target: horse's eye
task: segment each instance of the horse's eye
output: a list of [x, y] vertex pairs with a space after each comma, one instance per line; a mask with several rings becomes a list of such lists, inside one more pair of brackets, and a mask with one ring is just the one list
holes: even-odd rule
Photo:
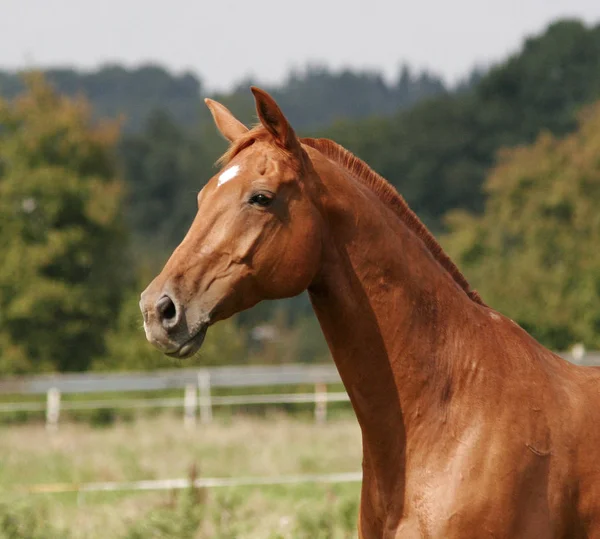
[[266, 207], [270, 205], [273, 199], [269, 196], [263, 193], [257, 193], [252, 196], [249, 200], [250, 204], [256, 205], [262, 207]]

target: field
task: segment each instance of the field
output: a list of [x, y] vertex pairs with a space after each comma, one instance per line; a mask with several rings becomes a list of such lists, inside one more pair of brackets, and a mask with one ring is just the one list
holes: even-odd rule
[[264, 417], [236, 416], [216, 419], [212, 424], [186, 431], [182, 426], [181, 417], [173, 414], [162, 414], [155, 417], [143, 417], [102, 428], [80, 423], [63, 423], [57, 433], [48, 433], [41, 424], [0, 426], [0, 539], [36, 539], [67, 538], [71, 539], [224, 538], [278, 539], [291, 538], [354, 538], [360, 484], [321, 485], [309, 484], [279, 486], [231, 487], [186, 491], [66, 494], [29, 494], [22, 491], [23, 486], [42, 483], [117, 481], [187, 477], [192, 473], [207, 477], [270, 476], [294, 474], [352, 472], [360, 470], [361, 454], [360, 433], [355, 419], [347, 414], [319, 427], [310, 420], [277, 414]]

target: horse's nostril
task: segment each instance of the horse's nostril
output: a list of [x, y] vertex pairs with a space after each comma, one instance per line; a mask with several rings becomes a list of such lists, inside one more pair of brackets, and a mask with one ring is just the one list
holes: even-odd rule
[[160, 318], [161, 322], [166, 323], [172, 323], [176, 317], [177, 311], [176, 307], [174, 303], [169, 296], [165, 295], [160, 298], [156, 304], [156, 309]]

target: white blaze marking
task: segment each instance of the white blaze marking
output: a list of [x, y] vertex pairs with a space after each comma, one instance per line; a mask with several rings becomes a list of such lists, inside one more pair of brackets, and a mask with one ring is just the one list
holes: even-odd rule
[[218, 187], [236, 177], [240, 169], [239, 165], [234, 165], [221, 173], [218, 179]]

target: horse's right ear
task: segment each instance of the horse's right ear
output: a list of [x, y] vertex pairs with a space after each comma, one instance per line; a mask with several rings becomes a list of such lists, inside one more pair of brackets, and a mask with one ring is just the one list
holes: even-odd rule
[[248, 128], [238, 120], [235, 117], [225, 106], [209, 98], [205, 98], [204, 100], [212, 115], [217, 128], [224, 137], [231, 142], [234, 142], [243, 135], [248, 132]]

